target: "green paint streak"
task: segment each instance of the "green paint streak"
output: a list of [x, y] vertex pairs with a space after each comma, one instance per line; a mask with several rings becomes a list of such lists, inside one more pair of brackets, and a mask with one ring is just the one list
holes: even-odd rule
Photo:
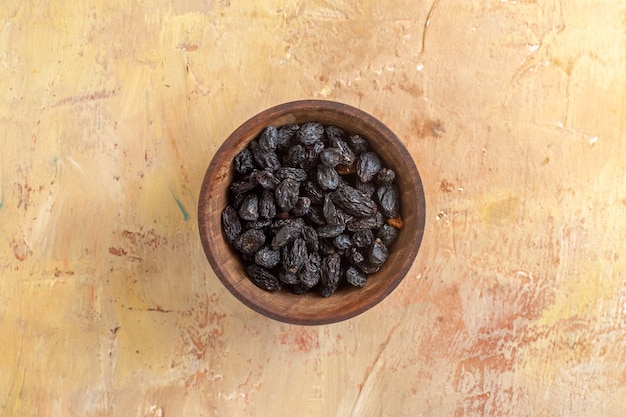
[[188, 221], [190, 218], [189, 212], [187, 210], [183, 204], [179, 199], [175, 197], [176, 202], [179, 208], [183, 215], [184, 219], [184, 221]]

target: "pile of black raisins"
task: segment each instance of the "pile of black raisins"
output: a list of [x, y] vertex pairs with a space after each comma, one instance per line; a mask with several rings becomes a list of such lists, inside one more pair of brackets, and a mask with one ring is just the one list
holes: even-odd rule
[[368, 149], [368, 142], [361, 136], [348, 133], [337, 127], [311, 122], [299, 125], [292, 124], [279, 127], [269, 126], [234, 158], [234, 178], [229, 187], [229, 203], [222, 213], [222, 223], [226, 238], [242, 259], [252, 282], [262, 289], [275, 291], [286, 288], [296, 294], [302, 294], [310, 290], [318, 291], [324, 297], [330, 297], [343, 282], [356, 287], [364, 287], [369, 274], [375, 273], [388, 258], [389, 248], [402, 226], [399, 193], [395, 183], [395, 170], [384, 166], [378, 155]]

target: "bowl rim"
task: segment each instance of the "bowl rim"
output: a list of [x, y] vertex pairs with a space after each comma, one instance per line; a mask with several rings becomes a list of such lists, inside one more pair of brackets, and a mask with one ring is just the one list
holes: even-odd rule
[[[205, 255], [217, 277], [230, 293], [245, 305], [258, 313], [281, 322], [302, 325], [319, 325], [335, 323], [349, 319], [363, 313], [382, 301], [395, 289], [406, 276], [413, 264], [421, 246], [425, 227], [426, 210], [425, 197], [421, 177], [413, 159], [403, 142], [382, 122], [365, 111], [347, 104], [329, 100], [305, 99], [286, 102], [270, 107], [252, 116], [233, 131], [222, 144], [212, 158], [206, 171], [200, 191], [198, 207], [198, 223], [200, 236]], [[217, 250], [215, 245], [224, 244], [209, 238], [208, 227], [210, 222], [207, 218], [206, 213], [208, 208], [210, 191], [214, 180], [223, 166], [220, 155], [231, 152], [234, 145], [241, 142], [241, 137], [253, 130], [258, 130], [257, 134], [249, 136], [246, 144], [260, 133], [266, 126], [270, 125], [269, 120], [287, 117], [292, 113], [315, 112], [320, 111], [331, 112], [358, 119], [361, 125], [365, 125], [378, 132], [386, 138], [405, 164], [411, 177], [411, 181], [418, 195], [417, 206], [415, 240], [400, 267], [394, 274], [396, 279], [389, 280], [383, 290], [358, 308], [340, 312], [331, 317], [318, 318], [298, 317], [281, 313], [256, 302], [239, 289], [226, 275], [220, 259], [216, 257]], [[221, 215], [218, 221], [221, 229]], [[349, 289], [356, 292], [360, 289]]]

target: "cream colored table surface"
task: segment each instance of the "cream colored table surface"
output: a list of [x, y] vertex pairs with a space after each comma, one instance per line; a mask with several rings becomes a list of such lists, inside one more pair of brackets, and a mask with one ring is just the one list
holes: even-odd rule
[[[0, 416], [626, 416], [626, 5], [622, 0], [586, 1], [380, 1], [92, 0], [8, 1], [0, 4], [0, 335]], [[427, 223], [422, 248], [406, 280], [381, 304], [352, 320], [320, 327], [301, 327], [274, 322], [245, 307], [224, 289], [206, 261], [198, 235], [196, 208], [202, 177], [218, 146], [240, 123], [269, 106], [303, 97], [331, 99], [354, 105], [382, 120], [404, 140], [423, 177], [427, 201]]]

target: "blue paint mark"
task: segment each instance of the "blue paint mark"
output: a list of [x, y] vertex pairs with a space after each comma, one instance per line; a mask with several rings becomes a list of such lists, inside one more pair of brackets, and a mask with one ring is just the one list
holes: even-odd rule
[[183, 215], [184, 219], [184, 221], [188, 221], [190, 218], [189, 212], [187, 210], [183, 204], [178, 198], [174, 197], [179, 208]]

